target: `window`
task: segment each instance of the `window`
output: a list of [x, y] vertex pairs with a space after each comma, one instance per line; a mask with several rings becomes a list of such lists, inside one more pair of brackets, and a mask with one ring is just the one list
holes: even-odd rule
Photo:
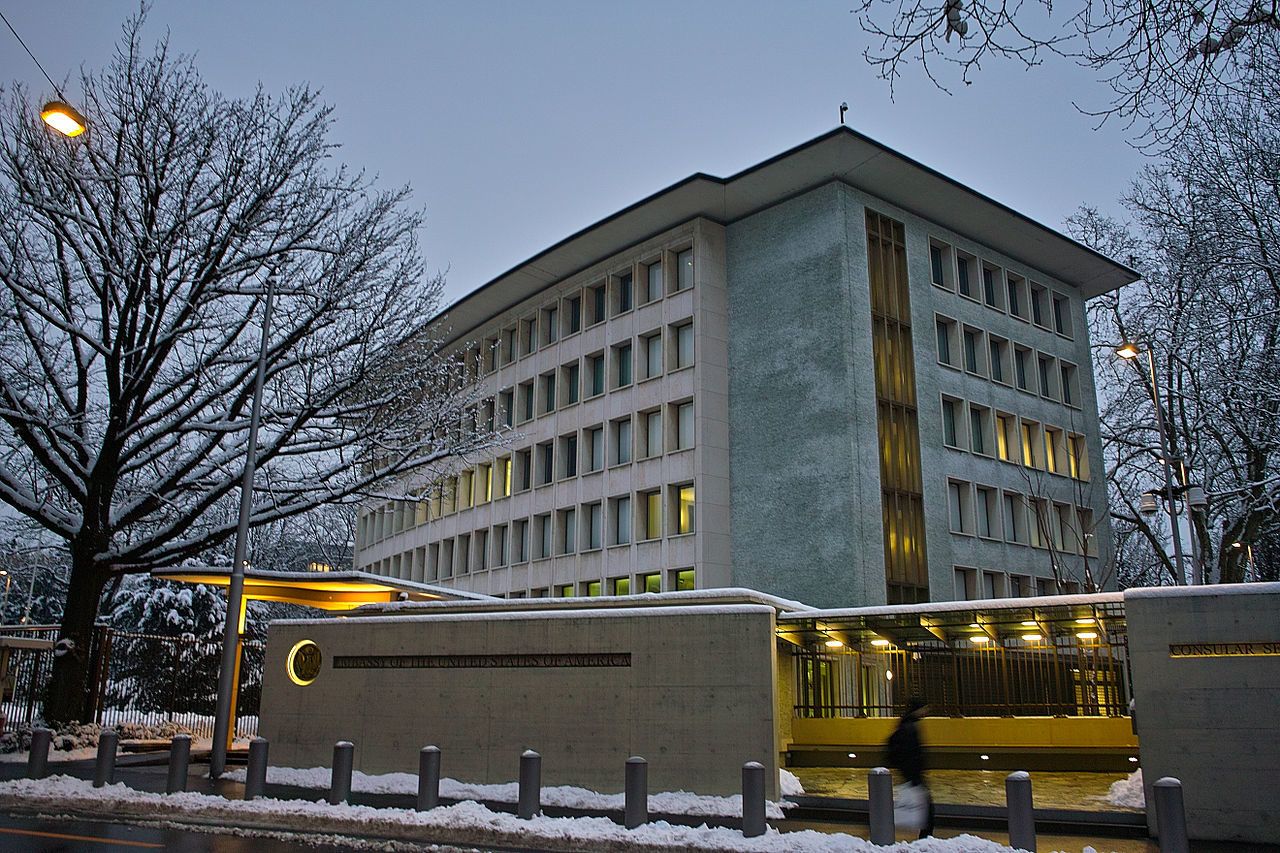
[[984, 264], [982, 268], [983, 284], [983, 301], [987, 306], [1002, 311], [1000, 300], [1004, 293], [1001, 271], [997, 268]]
[[559, 330], [559, 315], [558, 306], [551, 306], [543, 309], [541, 320], [541, 324], [543, 335], [543, 344], [548, 345], [554, 343], [558, 340]]
[[1067, 337], [1071, 337], [1072, 330], [1069, 303], [1068, 297], [1060, 294], [1052, 294], [1054, 328], [1057, 333]]
[[973, 535], [973, 521], [970, 503], [970, 494], [969, 483], [953, 480], [948, 480], [948, 497], [950, 528], [952, 532]]
[[691, 483], [686, 485], [677, 486], [672, 489], [676, 513], [674, 524], [675, 534], [686, 534], [695, 532], [694, 497], [694, 487]]
[[437, 580], [440, 576], [439, 572], [440, 550], [440, 543], [431, 543], [427, 549], [425, 579], [429, 581]]
[[580, 366], [576, 363], [562, 367], [562, 383], [564, 387], [563, 393], [565, 400], [565, 405], [570, 405], [575, 404], [579, 401], [580, 379]]
[[630, 595], [630, 579], [625, 577], [612, 579], [609, 581], [612, 595]]
[[519, 355], [518, 348], [518, 331], [516, 327], [511, 327], [503, 331], [502, 336], [503, 363], [508, 364], [513, 363]]
[[578, 437], [575, 433], [560, 437], [560, 456], [562, 468], [562, 478], [568, 478], [577, 476], [578, 453]]
[[532, 419], [535, 413], [534, 390], [534, 386], [533, 382], [525, 382], [519, 386], [520, 410], [520, 422], [524, 422]]
[[694, 359], [694, 340], [692, 323], [686, 323], [672, 328], [672, 338], [674, 343], [673, 364], [673, 370], [692, 366]]
[[520, 326], [520, 334], [522, 355], [528, 355], [534, 352], [537, 347], [537, 322], [536, 318], [528, 318], [521, 321]]
[[1004, 577], [1002, 573], [992, 572], [982, 572], [983, 591], [984, 597], [988, 599], [1000, 598], [1004, 597]]
[[597, 396], [604, 393], [606, 386], [606, 364], [603, 352], [589, 356], [587, 360], [588, 368], [589, 397]]
[[641, 338], [641, 343], [644, 362], [644, 371], [643, 379], [653, 378], [662, 375], [662, 340], [661, 333], [657, 332]]
[[517, 519], [512, 522], [512, 550], [514, 562], [524, 562], [529, 559], [528, 538], [528, 519]]
[[957, 282], [960, 295], [970, 298], [977, 299], [971, 279], [970, 272], [974, 269], [975, 259], [961, 253], [957, 253]]
[[604, 321], [607, 316], [607, 290], [606, 285], [602, 283], [590, 288], [588, 292], [590, 311], [590, 324], [594, 325]]
[[661, 573], [654, 572], [638, 576], [637, 583], [643, 593], [661, 593]]
[[574, 584], [565, 584], [556, 587], [556, 597], [567, 598], [574, 597]]
[[501, 343], [500, 339], [490, 339], [485, 341], [483, 349], [484, 355], [484, 369], [485, 373], [494, 373], [498, 368], [500, 360], [500, 349]]
[[1031, 587], [1030, 578], [1020, 575], [1009, 575], [1010, 597], [1021, 597], [1029, 595]]
[[954, 342], [957, 332], [956, 323], [948, 318], [936, 315], [937, 362], [955, 367], [957, 363], [953, 354]]
[[1030, 543], [1033, 547], [1042, 548], [1048, 548], [1048, 537], [1050, 529], [1049, 511], [1046, 500], [1032, 497], [1029, 501], [1030, 529]]
[[1008, 309], [1010, 314], [1024, 320], [1028, 319], [1027, 313], [1026, 279], [1008, 273], [1006, 277], [1007, 283]]
[[692, 402], [678, 403], [672, 407], [674, 426], [674, 450], [680, 450], [691, 448], [694, 443], [694, 410]]
[[1000, 513], [996, 490], [988, 487], [978, 486], [975, 490], [975, 501], [977, 534], [981, 537], [991, 539], [999, 538]]
[[957, 429], [957, 410], [959, 401], [943, 397], [942, 402], [942, 425], [944, 446], [959, 448]]
[[566, 311], [567, 315], [566, 319], [567, 327], [566, 332], [569, 334], [577, 333], [582, 328], [582, 300], [581, 296], [576, 296], [569, 298], [566, 302]]
[[950, 248], [944, 244], [930, 242], [930, 248], [931, 280], [934, 285], [948, 289], [952, 289], [950, 263]]
[[965, 327], [963, 334], [963, 343], [965, 366], [967, 372], [980, 375], [984, 373], [983, 366], [981, 362], [981, 343], [982, 333], [978, 330]]
[[576, 549], [576, 531], [577, 517], [575, 508], [569, 508], [558, 512], [558, 550], [560, 554], [572, 554]]
[[498, 414], [504, 427], [511, 427], [513, 424], [514, 412], [514, 392], [511, 390], [506, 390], [499, 393], [498, 398]]
[[662, 527], [661, 492], [655, 491], [640, 494], [643, 517], [644, 538], [650, 540], [660, 538], [662, 534]]
[[1058, 399], [1058, 390], [1057, 386], [1058, 374], [1055, 365], [1055, 360], [1050, 356], [1040, 354], [1037, 358], [1039, 383], [1041, 396], [1051, 399]]
[[1078, 375], [1076, 366], [1060, 361], [1060, 380], [1061, 400], [1066, 406], [1079, 407], [1080, 393], [1078, 385]]
[[589, 550], [596, 550], [602, 548], [603, 536], [603, 514], [602, 505], [597, 502], [588, 505], [585, 509], [586, 527], [585, 548]]
[[442, 542], [442, 546], [440, 554], [440, 578], [453, 577], [454, 557], [455, 544], [453, 539], [447, 539]]
[[493, 498], [493, 472], [492, 465], [488, 463], [482, 463], [477, 466], [476, 489], [476, 503], [485, 503], [490, 502]]
[[641, 438], [642, 445], [644, 449], [643, 458], [650, 458], [662, 455], [662, 419], [660, 410], [649, 411], [641, 414], [641, 427], [643, 431]]
[[615, 313], [623, 313], [631, 310], [633, 306], [633, 278], [629, 271], [618, 276], [615, 281]]
[[625, 464], [630, 462], [632, 458], [632, 426], [630, 418], [625, 418], [612, 423], [611, 450], [612, 464]]
[[494, 483], [494, 495], [498, 498], [511, 496], [512, 490], [512, 457], [508, 455], [496, 459], [493, 467]]
[[464, 509], [469, 508], [472, 504], [474, 495], [473, 488], [474, 479], [472, 470], [467, 470], [460, 474], [458, 480], [458, 509]]
[[1009, 543], [1026, 544], [1027, 540], [1026, 529], [1025, 504], [1022, 496], [1012, 492], [1004, 492], [1002, 496], [1003, 506], [1004, 537]]
[[681, 570], [676, 570], [671, 573], [674, 580], [674, 588], [678, 591], [691, 590], [696, 589], [695, 570], [691, 569], [685, 569]]
[[988, 436], [991, 422], [991, 414], [990, 409], [970, 403], [969, 411], [970, 417], [970, 448], [974, 453], [982, 455], [990, 455], [990, 440]]
[[552, 556], [552, 546], [553, 536], [552, 517], [548, 513], [534, 517], [534, 532], [537, 543], [534, 556], [536, 560]]
[[515, 491], [524, 491], [529, 489], [532, 484], [531, 474], [532, 462], [530, 449], [516, 451], [514, 465]]
[[620, 388], [632, 385], [632, 346], [630, 341], [613, 347], [612, 352], [613, 356], [614, 388]]
[[1055, 503], [1053, 507], [1052, 522], [1052, 530], [1055, 547], [1069, 553], [1079, 553], [1072, 516], [1072, 508], [1068, 505]]
[[581, 594], [587, 597], [599, 597], [601, 594], [601, 581], [589, 581], [581, 584], [580, 587]]
[[955, 587], [955, 596], [957, 600], [977, 600], [976, 580], [977, 574], [976, 570], [957, 567], [954, 569]]
[[1068, 440], [1070, 472], [1070, 476], [1079, 480], [1089, 480], [1089, 473], [1087, 446], [1084, 436], [1078, 435], [1071, 435]]
[[1043, 286], [1033, 282], [1030, 286], [1030, 306], [1033, 324], [1048, 329], [1050, 321], [1047, 290]]
[[661, 299], [663, 295], [663, 270], [662, 263], [658, 261], [647, 266], [646, 271], [647, 279], [646, 298], [646, 302], [652, 302]]
[[611, 544], [619, 545], [629, 543], [631, 539], [631, 498], [627, 496], [622, 496], [610, 500], [610, 510]]
[[471, 538], [470, 534], [461, 534], [457, 539], [456, 553], [458, 564], [458, 575], [470, 573], [470, 554]]
[[677, 273], [675, 287], [676, 291], [683, 291], [693, 286], [693, 249], [687, 249], [678, 253], [676, 257], [676, 269]]
[[554, 454], [552, 442], [544, 442], [536, 446], [537, 485], [542, 486], [552, 482], [554, 475]]
[[1044, 465], [1041, 426], [1037, 423], [1023, 420], [1021, 425], [1022, 449], [1022, 456], [1023, 466], [1043, 469]]
[[1016, 385], [1020, 390], [1031, 391], [1031, 365], [1032, 353], [1030, 349], [1015, 344], [1014, 353], [1014, 361]]
[[601, 470], [604, 466], [604, 427], [595, 427], [586, 430], [584, 434], [586, 461], [586, 472], [593, 472]]
[[552, 373], [544, 374], [541, 378], [542, 406], [542, 413], [546, 414], [554, 411], [556, 404], [556, 376], [553, 371]]
[[1044, 428], [1047, 466], [1049, 471], [1060, 474], [1065, 474], [1068, 465], [1066, 443], [1062, 430], [1047, 426]]
[[1008, 385], [1010, 368], [1006, 362], [1009, 357], [1009, 344], [1007, 340], [994, 336], [988, 336], [989, 348], [990, 377], [993, 381]]
[[505, 566], [508, 560], [507, 539], [508, 527], [505, 525], [498, 525], [493, 528], [491, 540], [492, 558], [492, 562], [494, 566]]
[[484, 529], [475, 532], [475, 560], [474, 562], [476, 571], [485, 571], [489, 566], [488, 561], [489, 531]]
[[1089, 556], [1097, 556], [1097, 548], [1096, 537], [1093, 532], [1094, 528], [1093, 513], [1089, 508], [1076, 506], [1077, 527], [1083, 546], [1083, 553]]

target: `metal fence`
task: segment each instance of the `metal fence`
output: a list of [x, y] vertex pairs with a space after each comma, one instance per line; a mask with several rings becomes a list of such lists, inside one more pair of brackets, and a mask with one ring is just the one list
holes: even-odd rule
[[855, 650], [829, 653], [800, 650], [795, 651], [796, 717], [885, 717], [900, 714], [911, 697], [919, 697], [928, 702], [934, 715], [963, 717], [996, 716], [1127, 716], [1130, 693], [1125, 634], [1107, 634], [1087, 643], [1072, 637], [1059, 637], [1033, 646], [994, 643], [981, 647], [943, 642], [913, 644], [909, 649]]
[[[90, 652], [88, 713], [98, 725], [136, 724], [152, 726], [168, 721], [180, 724], [199, 736], [212, 736], [221, 644], [188, 638], [133, 634], [98, 626]], [[43, 720], [43, 700], [54, 662], [52, 649], [9, 649], [1, 705], [9, 727]], [[247, 737], [256, 734], [265, 643], [246, 640], [242, 645], [236, 736]], [[0, 634], [35, 639], [55, 639], [58, 628], [49, 626], [3, 626]]]

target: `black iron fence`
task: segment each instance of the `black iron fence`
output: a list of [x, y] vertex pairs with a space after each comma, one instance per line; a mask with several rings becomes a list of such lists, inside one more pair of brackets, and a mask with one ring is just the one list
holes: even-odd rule
[[[135, 634], [97, 626], [90, 654], [90, 682], [87, 700], [88, 716], [102, 726], [125, 724], [156, 725], [170, 720], [200, 736], [212, 736], [221, 644], [190, 638]], [[9, 647], [6, 651], [1, 706], [9, 728], [42, 720], [44, 695], [53, 666], [53, 649]], [[242, 646], [236, 734], [242, 737], [256, 734], [265, 643], [245, 640]], [[53, 640], [57, 634], [56, 626], [3, 626], [0, 635], [32, 640]]]
[[1127, 716], [1130, 693], [1125, 634], [1108, 634], [1091, 641], [1060, 637], [1030, 645], [1015, 640], [978, 646], [957, 642], [918, 643], [908, 648], [853, 650], [830, 653], [801, 650], [794, 651], [796, 680], [795, 714], [800, 717], [882, 717], [900, 714], [910, 698], [920, 697], [929, 703], [932, 715], [965, 717], [992, 716]]

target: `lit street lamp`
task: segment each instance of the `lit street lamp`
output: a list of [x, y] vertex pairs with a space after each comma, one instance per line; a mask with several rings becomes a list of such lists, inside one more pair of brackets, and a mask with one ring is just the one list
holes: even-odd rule
[[3, 595], [3, 601], [0, 605], [0, 625], [4, 622], [11, 582], [11, 577], [9, 572], [4, 570], [0, 570], [0, 576], [3, 576], [5, 580], [5, 587]]
[[1232, 548], [1239, 549], [1243, 547], [1247, 549], [1247, 557], [1248, 573], [1246, 577], [1246, 581], [1251, 579], [1256, 581], [1257, 577], [1254, 567], [1254, 558], [1251, 544], [1246, 545], [1238, 541], [1231, 544]]
[[[1155, 407], [1165, 485], [1165, 493], [1167, 509], [1171, 524], [1176, 573], [1175, 582], [1179, 585], [1185, 585], [1186, 579], [1184, 572], [1182, 548], [1172, 471], [1171, 458], [1163, 423], [1163, 416], [1152, 351], [1149, 345], [1140, 349], [1138, 345], [1126, 342], [1115, 350], [1117, 356], [1127, 360], [1134, 360], [1144, 348], [1148, 359], [1151, 396]], [[1201, 580], [1197, 577], [1192, 580], [1198, 584]]]
[[59, 98], [45, 104], [41, 111], [41, 119], [52, 128], [69, 137], [78, 136], [87, 129], [87, 121], [81, 113], [69, 105], [66, 98], [4, 15], [0, 11], [0, 17], [39, 69]]

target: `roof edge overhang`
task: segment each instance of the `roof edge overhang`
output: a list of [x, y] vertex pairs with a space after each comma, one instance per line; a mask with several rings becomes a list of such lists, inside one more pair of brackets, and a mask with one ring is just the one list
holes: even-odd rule
[[452, 304], [431, 322], [441, 329], [444, 343], [451, 342], [545, 288], [645, 240], [699, 217], [727, 225], [830, 182], [841, 182], [991, 248], [1020, 263], [1077, 288], [1086, 300], [1139, 279], [1139, 273], [971, 188], [844, 125], [726, 178], [698, 172], [582, 229], [505, 272]]

